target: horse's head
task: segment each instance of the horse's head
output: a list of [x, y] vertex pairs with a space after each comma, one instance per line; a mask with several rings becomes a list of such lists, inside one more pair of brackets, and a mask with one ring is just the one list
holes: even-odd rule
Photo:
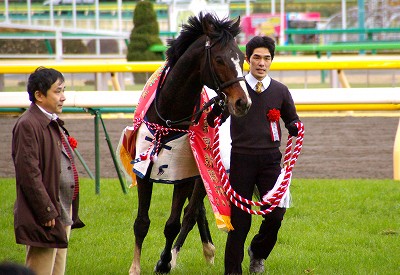
[[202, 62], [201, 72], [202, 80], [206, 86], [216, 91], [219, 96], [224, 99], [228, 107], [230, 113], [236, 116], [242, 116], [246, 114], [251, 105], [251, 100], [248, 93], [243, 75], [243, 71], [244, 55], [236, 43], [235, 38], [240, 33], [240, 17], [236, 20], [226, 20], [228, 19], [219, 20], [214, 16], [210, 14], [200, 15], [204, 34], [204, 49], [205, 53]]

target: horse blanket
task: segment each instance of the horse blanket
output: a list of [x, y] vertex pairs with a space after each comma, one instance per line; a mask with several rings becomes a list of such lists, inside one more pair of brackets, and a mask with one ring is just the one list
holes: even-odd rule
[[[210, 128], [206, 118], [210, 108], [202, 113], [199, 122], [185, 130], [164, 127], [146, 121], [146, 112], [154, 99], [162, 71], [167, 69], [164, 64], [149, 78], [144, 88], [134, 115], [133, 126], [126, 127], [123, 131], [117, 149], [117, 158], [120, 166], [131, 186], [136, 185], [136, 176], [143, 177], [152, 161], [153, 165], [150, 179], [155, 182], [174, 183], [201, 176], [209, 200], [216, 219], [217, 227], [223, 230], [228, 231], [233, 229], [230, 220], [230, 203], [223, 189], [221, 174], [226, 174], [225, 170], [217, 167], [214, 156], [220, 152], [212, 149], [219, 140], [215, 140], [220, 127]], [[164, 144], [159, 143], [161, 136], [172, 131], [177, 131], [176, 138], [172, 139]], [[206, 92], [203, 88], [201, 95], [200, 109], [209, 99]]]

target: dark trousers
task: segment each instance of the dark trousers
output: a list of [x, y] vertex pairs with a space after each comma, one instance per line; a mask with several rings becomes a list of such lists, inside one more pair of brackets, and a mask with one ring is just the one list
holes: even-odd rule
[[[251, 199], [256, 185], [261, 197], [272, 189], [281, 171], [280, 163], [282, 155], [278, 148], [262, 155], [251, 155], [231, 153], [230, 182], [233, 189], [244, 198]], [[251, 226], [252, 215], [231, 204], [231, 222], [234, 228], [228, 234], [225, 251], [225, 274], [242, 274], [242, 269], [241, 265], [244, 257], [244, 244]], [[286, 209], [277, 207], [270, 213], [263, 216], [263, 220], [258, 233], [253, 238], [251, 244], [251, 249], [255, 258], [261, 259], [266, 259], [272, 250], [276, 242], [279, 229], [285, 213]], [[261, 208], [264, 209], [269, 206]]]

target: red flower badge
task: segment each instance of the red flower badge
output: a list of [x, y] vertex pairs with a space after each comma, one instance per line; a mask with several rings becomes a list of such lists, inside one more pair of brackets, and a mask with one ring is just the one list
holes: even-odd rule
[[267, 115], [267, 116], [270, 121], [275, 122], [279, 121], [280, 117], [280, 111], [274, 108], [275, 109], [270, 109]]
[[77, 148], [77, 146], [78, 144], [76, 139], [71, 136], [68, 136], [68, 141], [70, 145], [73, 150], [76, 148]]
[[272, 141], [279, 141], [280, 139], [280, 130], [278, 126], [279, 121], [280, 117], [280, 111], [274, 108], [275, 109], [270, 109], [267, 114], [267, 117], [270, 121], [270, 132]]

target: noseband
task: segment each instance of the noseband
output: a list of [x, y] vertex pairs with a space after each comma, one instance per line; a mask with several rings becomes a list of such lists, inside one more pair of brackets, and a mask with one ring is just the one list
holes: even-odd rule
[[[197, 123], [203, 111], [210, 107], [213, 104], [218, 104], [223, 109], [225, 105], [227, 98], [226, 94], [222, 90], [232, 85], [237, 82], [246, 80], [244, 77], [238, 77], [234, 79], [225, 82], [221, 84], [216, 74], [212, 65], [211, 58], [211, 48], [216, 44], [212, 44], [208, 36], [206, 38], [206, 43], [205, 47], [206, 51], [206, 61], [211, 74], [212, 80], [213, 78], [215, 92], [217, 93], [217, 96], [208, 101], [204, 106], [195, 113], [190, 116], [177, 120], [173, 121], [166, 119], [162, 117], [158, 110], [157, 103], [158, 94], [162, 87], [163, 82], [166, 75], [167, 68], [164, 69], [160, 77], [160, 80], [156, 92], [154, 106], [155, 106], [155, 110], [159, 118], [166, 123], [169, 128], [173, 125], [191, 125]], [[192, 117], [196, 118], [192, 121], [189, 121]]]

